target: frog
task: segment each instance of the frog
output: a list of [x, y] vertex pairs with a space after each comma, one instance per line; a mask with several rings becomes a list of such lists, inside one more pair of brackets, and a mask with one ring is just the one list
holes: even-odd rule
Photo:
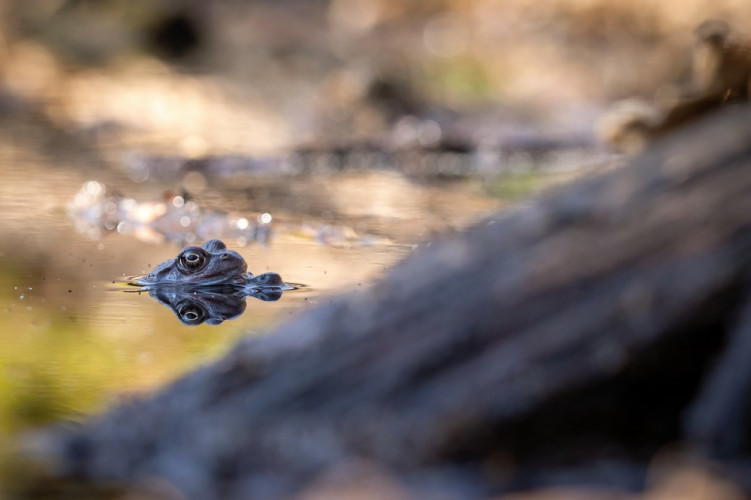
[[247, 270], [247, 264], [240, 254], [227, 248], [222, 240], [212, 239], [200, 246], [189, 246], [182, 249], [176, 257], [162, 262], [148, 276], [134, 277], [127, 283], [140, 287], [137, 292], [146, 291], [159, 302], [171, 308], [181, 322], [190, 326], [202, 324], [217, 325], [228, 319], [234, 319], [245, 311], [245, 299], [251, 297], [264, 301], [277, 301], [285, 291], [298, 288], [303, 285], [285, 283], [278, 273], [270, 272], [254, 275]]
[[166, 285], [183, 285], [206, 286], [231, 283], [238, 284], [245, 284], [253, 275], [247, 272], [247, 264], [241, 255], [235, 251], [227, 249], [225, 243], [217, 239], [207, 241], [201, 246], [190, 246], [183, 248], [175, 258], [164, 261], [145, 277], [136, 278], [133, 283], [137, 285], [153, 286]]

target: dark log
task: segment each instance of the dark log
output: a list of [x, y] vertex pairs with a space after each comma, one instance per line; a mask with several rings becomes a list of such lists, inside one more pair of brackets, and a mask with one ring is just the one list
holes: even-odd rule
[[[419, 488], [429, 484], [453, 485], [455, 498], [477, 498], [492, 492], [559, 481], [602, 482], [625, 487], [640, 487], [648, 460], [664, 446], [681, 441], [709, 457], [719, 451], [734, 459], [748, 455], [748, 381], [725, 373], [728, 369], [749, 377], [748, 312], [742, 315], [751, 267], [751, 109], [731, 109], [665, 139], [627, 166], [576, 183], [520, 208], [488, 218], [466, 232], [436, 241], [395, 268], [382, 282], [303, 313], [268, 336], [243, 339], [225, 358], [197, 370], [145, 400], [124, 405], [75, 429], [55, 430], [34, 439], [35, 449], [49, 459], [49, 474], [95, 485], [135, 484], [157, 476], [192, 498], [288, 498], [329, 468], [363, 459]], [[732, 329], [731, 345], [739, 344], [739, 353], [720, 355]], [[751, 467], [736, 466], [735, 470], [751, 475]]]

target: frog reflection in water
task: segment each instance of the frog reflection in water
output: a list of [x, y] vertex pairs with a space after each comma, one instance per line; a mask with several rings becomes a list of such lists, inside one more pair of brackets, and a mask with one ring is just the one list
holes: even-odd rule
[[211, 325], [217, 325], [226, 320], [231, 320], [243, 314], [246, 308], [246, 297], [252, 297], [265, 301], [277, 301], [281, 296], [284, 290], [280, 287], [272, 287], [268, 288], [258, 287], [247, 287], [228, 284], [223, 285], [211, 285], [203, 287], [187, 287], [171, 285], [157, 286], [150, 289], [148, 294], [171, 309], [182, 323], [190, 326], [194, 326], [204, 323]]
[[130, 283], [141, 287], [138, 291], [146, 291], [161, 303], [171, 308], [182, 322], [189, 325], [196, 325], [204, 322], [215, 325], [225, 320], [234, 318], [245, 312], [245, 298], [252, 297], [266, 301], [274, 301], [279, 299], [284, 291], [293, 290], [295, 286], [284, 283], [280, 275], [273, 272], [255, 275], [247, 271], [247, 263], [237, 252], [227, 249], [225, 244], [219, 240], [209, 240], [201, 246], [190, 246], [183, 249], [175, 259], [168, 260], [160, 264], [147, 276], [133, 278]]

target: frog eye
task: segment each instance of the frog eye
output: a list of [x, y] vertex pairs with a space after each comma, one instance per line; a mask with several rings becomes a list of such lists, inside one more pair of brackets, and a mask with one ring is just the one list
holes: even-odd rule
[[193, 249], [186, 249], [180, 256], [178, 261], [179, 267], [182, 271], [192, 273], [201, 269], [207, 264], [207, 256], [201, 249], [195, 248]]

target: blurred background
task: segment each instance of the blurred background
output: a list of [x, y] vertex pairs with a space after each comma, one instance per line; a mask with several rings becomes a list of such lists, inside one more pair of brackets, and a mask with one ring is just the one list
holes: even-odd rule
[[[694, 26], [708, 18], [722, 18], [739, 30], [751, 24], [751, 3], [746, 0], [655, 2], [644, 0], [252, 0], [39, 0], [34, 2], [2, 0], [0, 6], [0, 325], [0, 436], [59, 419], [77, 419], [131, 393], [147, 390], [224, 351], [239, 335], [264, 330], [296, 311], [346, 291], [354, 293], [436, 235], [458, 230], [488, 213], [525, 200], [549, 186], [608, 169], [621, 159], [596, 139], [595, 124], [613, 101], [632, 96], [647, 98], [689, 77]], [[122, 293], [122, 276], [145, 273], [187, 244], [219, 236], [245, 257], [252, 272], [272, 271], [309, 287], [270, 304], [250, 299], [245, 316], [216, 327], [185, 327], [167, 309], [145, 295]]]
[[[526, 0], [421, 1], [357, 0], [212, 1], [168, 0], [45, 0], [26, 2], [2, 1], [2, 79], [7, 107], [22, 102], [35, 105], [53, 124], [89, 139], [115, 135], [139, 140], [138, 145], [183, 154], [278, 151], [303, 144], [335, 144], [379, 140], [388, 132], [409, 135], [407, 117], [435, 121], [452, 139], [491, 140], [525, 132], [585, 140], [603, 106], [615, 99], [636, 95], [651, 97], [660, 86], [688, 76], [694, 27], [706, 18], [728, 19], [737, 29], [749, 23], [751, 5], [741, 0], [671, 2], [571, 0], [533, 2]], [[426, 142], [437, 133], [426, 130]]]

